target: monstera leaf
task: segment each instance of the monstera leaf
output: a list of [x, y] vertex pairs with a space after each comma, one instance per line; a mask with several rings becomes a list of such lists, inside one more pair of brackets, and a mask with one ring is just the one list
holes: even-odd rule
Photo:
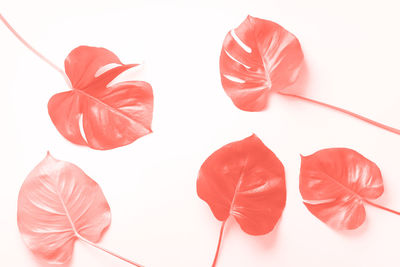
[[373, 120], [356, 113], [333, 105], [299, 95], [290, 93], [291, 86], [295, 83], [299, 76], [303, 63], [303, 53], [299, 41], [293, 34], [274, 22], [253, 17], [248, 16], [238, 27], [228, 32], [224, 40], [220, 56], [220, 73], [222, 85], [226, 93], [238, 108], [245, 111], [259, 111], [263, 110], [267, 107], [268, 99], [271, 93], [275, 93], [290, 98], [303, 101], [321, 106], [338, 111], [395, 134], [400, 135], [400, 130]]
[[303, 53], [299, 42], [295, 36], [276, 23], [269, 21], [249, 16], [237, 28], [230, 31], [225, 38], [220, 56], [220, 71], [222, 86], [227, 94], [238, 108], [247, 111], [259, 111], [265, 109], [269, 94], [275, 92], [285, 89], [296, 81], [303, 61]]
[[[153, 100], [152, 87], [145, 81], [126, 81], [109, 85], [120, 73], [137, 65], [133, 64], [127, 65], [122, 64], [116, 55], [104, 48], [81, 46], [72, 51], [65, 60], [65, 71], [71, 83], [72, 90], [56, 94], [49, 100], [48, 109], [51, 119], [58, 130], [65, 138], [75, 144], [88, 146], [94, 149], [105, 150], [126, 145], [147, 134], [151, 133], [151, 127], [153, 107]], [[111, 70], [106, 68], [112, 66]]]

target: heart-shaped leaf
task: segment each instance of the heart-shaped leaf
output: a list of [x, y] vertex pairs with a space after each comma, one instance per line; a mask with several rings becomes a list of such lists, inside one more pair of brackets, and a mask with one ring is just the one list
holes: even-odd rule
[[[49, 114], [58, 131], [67, 139], [75, 144], [88, 146], [94, 149], [105, 150], [126, 145], [147, 134], [151, 133], [151, 127], [153, 107], [153, 96], [151, 84], [141, 81], [131, 81], [121, 82], [110, 85], [110, 82], [127, 69], [136, 66], [135, 64], [125, 65], [121, 63], [117, 56], [110, 51], [103, 48], [80, 46], [72, 51], [65, 60], [65, 71], [71, 83], [72, 90], [56, 94], [49, 100], [48, 107]], [[111, 66], [111, 69], [106, 69]]]
[[[214, 215], [218, 220], [223, 221], [220, 239], [218, 247], [219, 248], [224, 225], [229, 217], [233, 217], [238, 223], [243, 231], [251, 235], [259, 235], [266, 234], [273, 230], [281, 215], [285, 206], [286, 200], [286, 192], [284, 168], [282, 164], [272, 151], [267, 148], [257, 136], [253, 135], [240, 141], [234, 142], [226, 145], [213, 153], [202, 165], [199, 172], [197, 182], [197, 190], [198, 196], [206, 202], [210, 207]], [[217, 255], [214, 262], [215, 266]]]
[[321, 150], [309, 156], [302, 157], [300, 175], [300, 192], [303, 198], [305, 205], [312, 214], [325, 223], [336, 229], [354, 229], [360, 226], [364, 222], [366, 215], [364, 203], [375, 205], [368, 200], [378, 198], [384, 191], [383, 182], [380, 170], [376, 164], [355, 151], [347, 148], [331, 148]]
[[28, 176], [21, 187], [18, 199], [18, 206], [17, 219], [20, 232], [28, 248], [40, 259], [52, 264], [61, 264], [67, 262], [72, 258], [74, 243], [78, 239], [136, 266], [141, 266], [96, 245], [110, 224], [111, 218], [110, 208], [99, 185], [89, 177], [79, 168], [73, 164], [55, 159], [48, 153], [44, 160], [37, 165]]
[[235, 29], [230, 31], [226, 36], [223, 45], [220, 57], [220, 71], [222, 86], [227, 94], [238, 108], [247, 111], [259, 111], [266, 108], [269, 93], [279, 91], [285, 89], [296, 81], [303, 61], [303, 53], [299, 42], [295, 36], [276, 23], [269, 21], [249, 16]]

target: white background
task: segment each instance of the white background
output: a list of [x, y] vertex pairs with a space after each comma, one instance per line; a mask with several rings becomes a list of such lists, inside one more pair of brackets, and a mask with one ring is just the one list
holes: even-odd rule
[[[400, 4], [397, 0], [365, 1], [277, 0], [249, 1], [201, 1], [194, 3], [179, 1], [62, 1], [47, 0], [23, 1], [7, 0], [0, 3], [0, 11], [19, 32], [36, 48], [62, 68], [65, 56], [78, 45], [102, 46], [116, 53], [124, 63], [144, 62], [146, 78], [153, 86], [155, 99], [153, 133], [127, 146], [109, 151], [97, 151], [71, 144], [58, 133], [47, 114], [47, 101], [54, 94], [68, 89], [62, 77], [18, 42], [6, 28], [0, 25], [0, 208], [0, 266], [41, 267], [20, 239], [16, 221], [16, 208], [19, 189], [26, 176], [45, 156], [48, 149], [55, 157], [78, 165], [101, 186], [111, 207], [113, 222], [100, 244], [148, 267], [197, 267], [210, 266], [215, 252], [220, 224], [213, 216], [207, 205], [197, 197], [195, 184], [199, 167], [210, 154], [223, 145], [256, 133], [286, 166], [287, 204], [282, 217], [275, 230], [266, 236], [253, 237], [243, 233], [233, 221], [228, 224], [218, 266], [281, 267], [306, 266], [346, 267], [399, 266], [400, 217], [373, 207], [367, 207], [367, 221], [358, 230], [343, 232], [333, 231], [310, 214], [303, 204], [298, 190], [299, 154], [308, 155], [320, 149], [331, 147], [350, 147], [377, 163], [383, 174], [386, 192], [376, 203], [400, 210], [400, 137], [331, 110], [279, 96], [273, 96], [266, 112], [249, 113], [238, 110], [224, 93], [220, 83], [218, 62], [222, 42], [227, 32], [241, 23], [247, 14], [277, 22], [296, 35], [301, 42], [306, 58], [308, 78], [295, 92], [351, 110], [400, 129], [399, 81], [400, 43]], [[77, 242], [70, 267], [103, 266], [131, 266], [85, 244]]]

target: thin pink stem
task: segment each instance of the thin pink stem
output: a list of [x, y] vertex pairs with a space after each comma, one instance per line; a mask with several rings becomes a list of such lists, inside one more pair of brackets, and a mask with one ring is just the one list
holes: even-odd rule
[[3, 16], [0, 12], [0, 19], [11, 32], [29, 49], [40, 58], [48, 64], [62, 75], [65, 80], [69, 83], [69, 79], [68, 78], [62, 69], [58, 67], [48, 59], [31, 46], [28, 42], [24, 40], [8, 22]]
[[400, 130], [383, 124], [370, 119], [360, 115], [341, 108], [328, 104], [315, 100], [307, 98], [302, 96], [291, 94], [290, 94], [279, 92], [280, 95], [296, 98], [304, 101], [309, 102], [316, 104], [333, 109], [337, 111], [342, 112], [346, 114], [354, 117], [370, 124], [390, 132], [400, 135]]
[[144, 267], [144, 265], [139, 264], [135, 262], [125, 258], [119, 255], [104, 248], [103, 248], [96, 244], [86, 239], [79, 235], [78, 238], [82, 241], [90, 245], [107, 253], [124, 261], [132, 265], [139, 267]]
[[217, 248], [214, 259], [212, 265], [212, 267], [215, 267], [218, 259], [221, 243], [223, 235], [225, 225], [226, 221], [227, 220], [223, 221], [221, 227], [219, 237]]
[[369, 200], [364, 199], [364, 202], [368, 203], [368, 204], [380, 209], [393, 213], [397, 215], [400, 215], [400, 212], [384, 207], [369, 201]]

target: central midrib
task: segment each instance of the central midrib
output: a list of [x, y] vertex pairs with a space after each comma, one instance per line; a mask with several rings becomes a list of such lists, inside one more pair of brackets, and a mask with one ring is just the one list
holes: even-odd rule
[[127, 115], [116, 108], [113, 107], [103, 102], [97, 98], [81, 90], [77, 89], [72, 89], [73, 94], [74, 93], [77, 93], [87, 97], [92, 100], [110, 109], [112, 112], [122, 116], [126, 118], [133, 123], [141, 125], [142, 127], [148, 130], [150, 130], [141, 123], [132, 119], [131, 117], [127, 116]]
[[[257, 41], [256, 43], [258, 54], [260, 55], [262, 64], [264, 69], [265, 74], [266, 86], [269, 90], [272, 88], [272, 83], [271, 78], [269, 72], [270, 72], [268, 66], [267, 68], [265, 61], [264, 63], [264, 58], [262, 52], [261, 54], [261, 50], [259, 46], [259, 42]], [[253, 25], [252, 36], [253, 34], [253, 39], [255, 40], [259, 40], [257, 39], [254, 33], [255, 29], [255, 24], [253, 23], [253, 19], [251, 19], [251, 24]]]
[[62, 205], [65, 212], [67, 218], [76, 237], [80, 239], [82, 238], [76, 229], [71, 217], [67, 208], [58, 190], [56, 190], [57, 197], [58, 197]]
[[239, 179], [237, 184], [236, 185], [233, 197], [229, 211], [229, 214], [232, 215], [232, 212], [235, 204], [236, 198], [236, 196], [240, 187], [242, 183], [245, 171], [245, 169], [247, 165], [248, 159], [248, 155], [246, 155], [245, 161], [241, 171]]
[[358, 194], [358, 193], [351, 189], [347, 187], [342, 183], [338, 181], [329, 175], [327, 174], [324, 175], [328, 178], [328, 179], [332, 181], [336, 184], [343, 188], [344, 188], [344, 190], [349, 192], [350, 194], [354, 195], [360, 199], [364, 202], [366, 202], [366, 199]]

